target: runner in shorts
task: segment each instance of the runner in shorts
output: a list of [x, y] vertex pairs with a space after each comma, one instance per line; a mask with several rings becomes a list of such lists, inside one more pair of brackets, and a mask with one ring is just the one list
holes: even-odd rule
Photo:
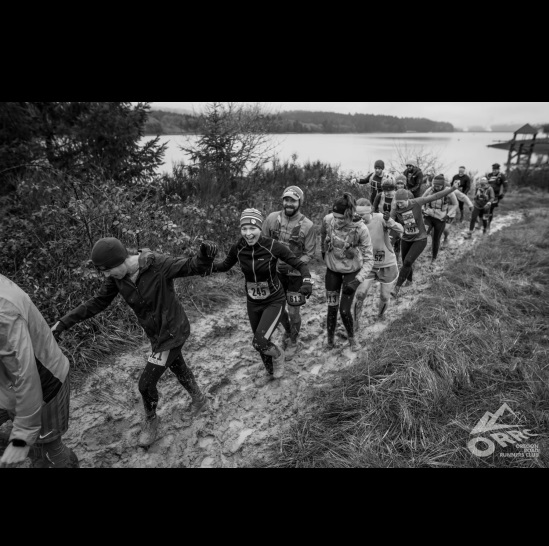
[[398, 277], [399, 272], [397, 264], [397, 259], [390, 238], [391, 231], [400, 236], [404, 231], [402, 226], [390, 218], [390, 212], [372, 213], [370, 202], [366, 199], [358, 199], [357, 204], [357, 213], [362, 219], [369, 231], [372, 243], [374, 258], [374, 266], [366, 278], [359, 286], [355, 294], [353, 305], [353, 317], [356, 329], [358, 330], [365, 299], [372, 285], [376, 281], [380, 283], [380, 298], [377, 320], [383, 320], [390, 300], [391, 291]]

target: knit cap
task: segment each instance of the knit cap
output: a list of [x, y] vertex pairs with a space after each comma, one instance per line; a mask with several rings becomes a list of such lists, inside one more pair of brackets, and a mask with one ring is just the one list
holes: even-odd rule
[[303, 192], [299, 187], [295, 186], [291, 186], [287, 188], [284, 191], [282, 198], [289, 197], [290, 197], [296, 200], [299, 200], [301, 205], [303, 204], [304, 196]]
[[113, 237], [106, 238], [103, 238], [97, 241], [92, 249], [91, 260], [96, 267], [101, 270], [108, 270], [117, 267], [123, 263], [128, 256], [128, 251], [121, 241]]
[[379, 168], [384, 169], [385, 167], [385, 165], [383, 161], [381, 160], [377, 160], [374, 165], [374, 168]]
[[408, 190], [404, 189], [398, 189], [395, 195], [395, 200], [398, 201], [405, 201], [409, 199], [409, 195]]
[[398, 174], [395, 179], [395, 183], [401, 182], [406, 183], [407, 179], [406, 178], [403, 174]]
[[437, 174], [433, 180], [433, 185], [438, 182], [440, 184], [445, 185], [446, 179], [445, 181], [445, 177], [443, 174], [439, 174], [438, 176]]
[[244, 210], [241, 215], [240, 222], [240, 226], [249, 225], [260, 228], [262, 227], [263, 219], [262, 213], [258, 210], [253, 208], [249, 208]]

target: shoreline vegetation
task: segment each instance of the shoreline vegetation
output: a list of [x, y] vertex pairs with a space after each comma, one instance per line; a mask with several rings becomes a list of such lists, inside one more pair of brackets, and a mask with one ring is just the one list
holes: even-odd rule
[[[481, 127], [471, 127], [467, 131], [454, 127], [451, 123], [435, 121], [424, 118], [400, 118], [388, 115], [358, 114], [342, 114], [331, 112], [287, 111], [276, 114], [265, 116], [271, 134], [338, 134], [399, 133], [427, 133], [448, 132], [452, 133], [507, 132], [511, 135], [521, 124], [492, 125], [491, 131]], [[171, 111], [151, 109], [144, 127], [145, 136], [166, 136], [202, 134], [202, 123], [198, 115]]]

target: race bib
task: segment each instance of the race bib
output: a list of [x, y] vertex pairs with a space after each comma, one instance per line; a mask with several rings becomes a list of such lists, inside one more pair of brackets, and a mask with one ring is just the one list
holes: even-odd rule
[[412, 210], [402, 213], [403, 225], [405, 234], [410, 235], [415, 235], [419, 234], [419, 230], [416, 221]]
[[381, 250], [379, 250], [375, 252], [374, 257], [374, 262], [376, 263], [380, 263], [384, 261], [385, 259], [385, 251]]
[[336, 306], [336, 308], [339, 304], [339, 292], [333, 291], [327, 291], [326, 295], [327, 297], [327, 302], [328, 306]]
[[247, 287], [250, 298], [257, 300], [261, 300], [265, 299], [271, 295], [269, 287], [268, 282], [261, 282], [257, 283], [248, 283]]
[[152, 353], [148, 358], [148, 362], [153, 364], [162, 366], [166, 366], [168, 356], [170, 351], [169, 350], [164, 352]]

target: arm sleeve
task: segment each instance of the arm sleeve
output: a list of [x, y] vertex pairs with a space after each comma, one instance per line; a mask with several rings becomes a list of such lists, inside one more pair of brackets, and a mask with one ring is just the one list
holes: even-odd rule
[[469, 207], [473, 206], [473, 204], [469, 198], [465, 193], [458, 190], [456, 190], [455, 193], [456, 198], [460, 201], [462, 201]]
[[359, 184], [368, 184], [371, 182], [371, 178], [373, 173], [369, 173], [365, 178], [357, 180]]
[[456, 191], [456, 188], [450, 187], [426, 197], [420, 197], [415, 199], [416, 202], [421, 205], [440, 199], [449, 194]]
[[504, 175], [502, 176], [503, 186], [503, 194], [505, 194], [507, 192], [508, 188], [508, 181], [506, 176]]
[[310, 272], [305, 262], [295, 256], [295, 254], [289, 250], [286, 246], [276, 241], [273, 242], [272, 251], [273, 255], [282, 260], [293, 268], [298, 270], [303, 278], [309, 277], [310, 279], [311, 275]]
[[402, 234], [404, 233], [404, 229], [402, 225], [394, 220], [392, 216], [388, 221], [382, 220], [384, 226], [392, 231], [397, 233]]
[[450, 218], [454, 218], [457, 212], [458, 208], [458, 201], [454, 191], [454, 194], [450, 194], [449, 198], [450, 202], [450, 206], [449, 206], [447, 214]]
[[263, 236], [271, 238], [272, 237], [271, 233], [272, 223], [272, 214], [265, 219], [261, 230]]
[[213, 259], [204, 257], [199, 252], [196, 256], [189, 258], [171, 257], [167, 257], [163, 264], [163, 268], [166, 273], [167, 278], [171, 279], [198, 275], [207, 274], [212, 270]]
[[224, 272], [228, 271], [236, 264], [238, 260], [237, 255], [237, 249], [236, 245], [233, 245], [224, 261], [215, 262], [213, 263], [212, 272]]
[[382, 192], [381, 194], [381, 192], [377, 194], [373, 204], [373, 212], [377, 213], [378, 211], [379, 213], [379, 206], [381, 199]]
[[365, 226], [365, 229], [361, 230], [360, 235], [358, 247], [363, 259], [362, 267], [355, 278], [361, 282], [363, 282], [370, 272], [374, 264], [373, 247], [369, 231]]
[[0, 337], [2, 341], [0, 349], [0, 358], [8, 376], [12, 382], [16, 400], [13, 423], [10, 439], [18, 439], [23, 440], [29, 445], [34, 444], [39, 434], [41, 427], [41, 412], [43, 396], [40, 378], [36, 364], [32, 342], [26, 321], [22, 317], [18, 316], [10, 320], [0, 319]]
[[493, 202], [495, 199], [495, 193], [492, 187], [489, 187], [488, 192], [488, 197], [490, 202]]
[[308, 231], [305, 235], [304, 246], [304, 253], [301, 257], [301, 260], [305, 263], [309, 263], [315, 256], [317, 244], [316, 230], [312, 224]]
[[94, 316], [106, 309], [118, 294], [118, 288], [113, 278], [109, 277], [104, 281], [96, 295], [87, 301], [83, 303], [68, 313], [60, 319], [67, 329], [78, 323]]

